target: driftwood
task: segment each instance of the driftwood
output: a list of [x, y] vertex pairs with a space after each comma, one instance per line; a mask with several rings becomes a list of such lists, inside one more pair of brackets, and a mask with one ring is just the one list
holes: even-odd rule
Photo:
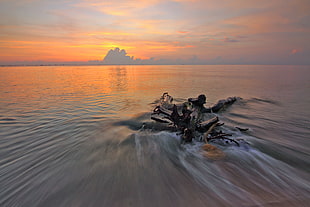
[[241, 146], [240, 145], [236, 140], [229, 138], [225, 137], [228, 136], [233, 136], [230, 134], [218, 134], [218, 135], [206, 138], [207, 142], [212, 141], [210, 140], [221, 139], [228, 140], [232, 142], [236, 143], [237, 146]]
[[198, 132], [202, 132], [201, 133], [210, 131], [211, 126], [212, 128], [212, 129], [216, 126], [217, 126], [219, 120], [217, 116], [211, 119], [197, 124], [196, 129]]
[[235, 127], [236, 128], [240, 131], [248, 131], [250, 129], [247, 128]]
[[172, 113], [172, 111], [169, 111], [171, 110], [165, 108], [161, 106], [156, 106], [153, 111], [154, 114], [160, 114], [161, 113], [165, 115], [170, 117]]
[[209, 135], [212, 131], [217, 125], [219, 123], [216, 123], [212, 125], [204, 135], [204, 140], [207, 144], [208, 140], [208, 137]]
[[[203, 107], [206, 102], [206, 96], [202, 94], [195, 98], [189, 98], [187, 102], [178, 105], [173, 103], [173, 97], [168, 94], [169, 93], [164, 93], [160, 99], [159, 105], [155, 107], [151, 116], [154, 121], [171, 125], [178, 131], [182, 134], [182, 143], [187, 142], [191, 142], [197, 133], [204, 134], [204, 139], [202, 140], [207, 143], [212, 140], [217, 139], [225, 139], [235, 143], [239, 146], [238, 142], [232, 139], [225, 137], [230, 135], [228, 134], [224, 134], [221, 132], [216, 132], [214, 129], [219, 126], [223, 125], [223, 123], [220, 124], [217, 116], [211, 119], [207, 120], [202, 120], [202, 113], [215, 113], [220, 111], [230, 105], [234, 103], [237, 99], [236, 97], [230, 97], [226, 99], [218, 101], [214, 106], [207, 108]], [[244, 131], [246, 129], [238, 128], [240, 131]]]
[[230, 97], [228, 98], [223, 100], [219, 100], [216, 104], [209, 108], [205, 108], [204, 111], [204, 113], [216, 113], [228, 106], [234, 103], [237, 99], [236, 97]]

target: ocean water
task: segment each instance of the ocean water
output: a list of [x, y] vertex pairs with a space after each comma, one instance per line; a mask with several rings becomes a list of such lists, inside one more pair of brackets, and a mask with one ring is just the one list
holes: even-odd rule
[[[52, 206], [63, 207], [92, 206], [125, 207], [190, 206], [308, 206], [310, 199], [310, 72], [310, 66], [227, 66], [57, 66], [23, 67], [0, 67], [0, 206]], [[211, 106], [219, 100], [232, 96], [239, 97], [238, 101], [221, 112], [207, 116], [217, 116], [224, 125], [220, 128], [225, 132], [230, 133], [233, 139], [243, 139], [247, 144], [240, 146], [222, 143], [212, 143], [226, 155], [220, 159], [210, 159], [201, 148], [203, 143], [195, 142], [181, 146], [178, 133], [164, 130], [150, 119], [151, 112], [163, 92], [169, 92], [177, 103], [204, 93], [207, 97], [206, 106]], [[236, 126], [250, 129], [244, 132], [237, 130]]]

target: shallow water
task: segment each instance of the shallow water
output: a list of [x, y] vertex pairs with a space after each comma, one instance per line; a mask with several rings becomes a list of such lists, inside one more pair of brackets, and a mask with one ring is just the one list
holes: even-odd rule
[[[310, 98], [310, 66], [230, 66], [102, 66], [0, 67], [0, 206], [305, 206], [310, 200], [310, 162], [309, 136]], [[243, 139], [246, 143], [240, 146], [223, 143], [212, 143], [225, 153], [225, 158], [213, 160], [205, 156], [200, 142], [180, 146], [178, 133], [160, 130], [160, 126], [151, 121], [150, 112], [163, 92], [168, 92], [179, 102], [203, 93], [207, 95], [207, 107], [220, 100], [232, 96], [241, 97], [237, 102], [217, 115], [224, 124], [221, 130], [233, 134], [233, 139]], [[250, 129], [245, 132], [237, 131], [236, 126]]]

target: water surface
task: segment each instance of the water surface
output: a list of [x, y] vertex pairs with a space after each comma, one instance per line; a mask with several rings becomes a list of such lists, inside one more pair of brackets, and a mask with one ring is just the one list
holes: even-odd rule
[[[309, 148], [310, 86], [310, 66], [228, 66], [78, 66], [0, 67], [0, 206], [7, 206], [305, 206], [310, 201], [309, 168], [310, 152]], [[207, 95], [207, 107], [228, 96], [236, 96], [242, 98], [233, 105], [216, 115], [226, 124], [221, 128], [225, 132], [233, 134], [232, 138], [244, 140], [250, 144], [242, 147], [231, 145], [216, 145], [226, 154], [225, 158], [218, 160], [212, 160], [205, 157], [201, 149], [202, 143], [196, 142], [184, 146], [179, 144], [179, 135], [172, 132], [157, 130], [156, 125], [150, 119], [150, 112], [163, 92], [168, 92], [179, 102], [203, 93]], [[250, 129], [246, 132], [237, 131], [236, 126]], [[152, 127], [142, 130], [143, 122]]]

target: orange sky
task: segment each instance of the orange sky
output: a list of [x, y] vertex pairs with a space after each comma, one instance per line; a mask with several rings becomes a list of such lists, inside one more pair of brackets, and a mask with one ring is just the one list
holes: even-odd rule
[[189, 60], [195, 58], [199, 63], [232, 64], [310, 64], [310, 0], [262, 0], [258, 1], [240, 0], [223, 0], [219, 1], [203, 0], [115, 0], [111, 1], [91, 0], [0, 0], [0, 65], [18, 61], [38, 61], [55, 62], [101, 60], [109, 50], [118, 47], [127, 51], [128, 55], [144, 59], [148, 58], [174, 60], [178, 59]]

